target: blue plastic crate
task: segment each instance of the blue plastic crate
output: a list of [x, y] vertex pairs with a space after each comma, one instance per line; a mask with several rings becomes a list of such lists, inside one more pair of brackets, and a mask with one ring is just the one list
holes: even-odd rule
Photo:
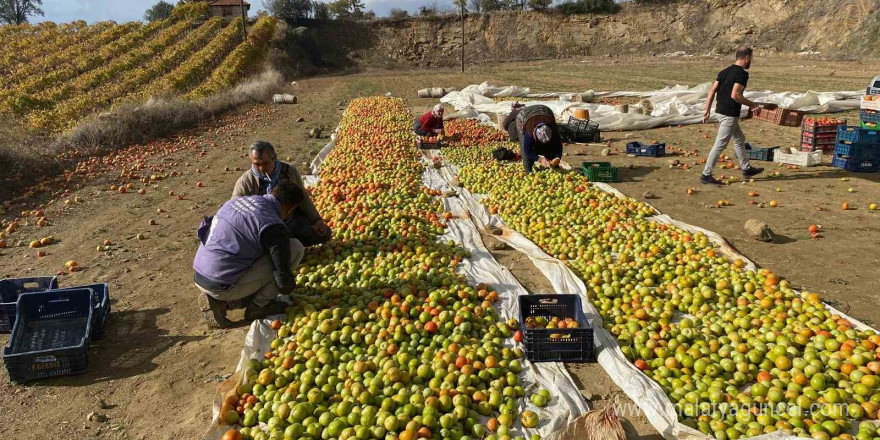
[[866, 158], [880, 159], [880, 145], [875, 145], [856, 143], [838, 142], [835, 148], [835, 154], [842, 156], [856, 156]]
[[[557, 294], [555, 295], [522, 295], [518, 297], [520, 326], [523, 333], [523, 341], [527, 358], [533, 362], [592, 362], [596, 360], [594, 346], [594, 332], [583, 310], [580, 296], [568, 294]], [[527, 328], [526, 323], [528, 318], [538, 316], [549, 318], [555, 317], [564, 318], [571, 318], [578, 322], [578, 328], [554, 329], [538, 328]]]
[[638, 141], [626, 143], [626, 153], [638, 156], [657, 157], [661, 157], [665, 155], [665, 149], [666, 145], [665, 143], [661, 143], [650, 145], [645, 145]]
[[10, 279], [6, 279], [0, 280], [0, 332], [7, 333], [12, 331], [16, 318], [16, 303], [20, 294], [27, 293], [43, 292], [52, 289], [56, 289], [58, 285], [56, 276], [49, 277], [37, 277]]
[[880, 158], [876, 158], [855, 156], [846, 156], [835, 154], [832, 160], [832, 166], [854, 172], [880, 172]]
[[880, 112], [862, 109], [860, 112], [860, 121], [864, 123], [880, 124]]
[[779, 148], [778, 146], [766, 148], [759, 148], [755, 147], [750, 143], [746, 143], [746, 148], [747, 158], [751, 160], [769, 161], [773, 161], [774, 157], [774, 152]]
[[83, 289], [88, 289], [93, 292], [94, 300], [93, 299], [94, 307], [92, 321], [92, 326], [90, 336], [92, 340], [98, 340], [102, 338], [106, 324], [110, 314], [110, 308], [109, 287], [107, 283], [99, 283], [101, 284], [85, 285], [62, 289], [53, 289], [53, 291], [65, 292], [76, 291]]
[[837, 138], [839, 142], [843, 141], [855, 143], [880, 145], [880, 131], [866, 129], [856, 126], [841, 126], [838, 130], [838, 136]]
[[2, 358], [12, 381], [21, 383], [43, 378], [84, 373], [88, 368], [88, 349], [90, 337], [94, 295], [91, 289], [81, 289], [66, 291], [50, 291], [39, 293], [22, 294], [17, 303], [18, 316], [7, 346], [2, 349]]

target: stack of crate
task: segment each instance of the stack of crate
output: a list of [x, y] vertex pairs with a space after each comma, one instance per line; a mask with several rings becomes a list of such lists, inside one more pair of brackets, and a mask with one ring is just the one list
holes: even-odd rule
[[836, 167], [855, 172], [880, 172], [880, 131], [867, 129], [857, 126], [839, 127], [832, 165]]
[[801, 151], [808, 152], [820, 151], [830, 154], [834, 150], [837, 139], [838, 129], [841, 126], [846, 126], [847, 121], [827, 118], [819, 119], [807, 118], [803, 121], [802, 128]]
[[880, 130], [880, 95], [866, 95], [861, 99], [860, 118], [860, 127], [871, 130]]

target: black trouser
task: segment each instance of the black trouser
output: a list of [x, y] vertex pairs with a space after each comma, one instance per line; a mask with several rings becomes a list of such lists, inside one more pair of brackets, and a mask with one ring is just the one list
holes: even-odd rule
[[304, 246], [309, 247], [328, 242], [332, 235], [322, 236], [316, 234], [312, 227], [312, 224], [306, 215], [301, 210], [297, 210], [286, 224], [291, 238], [299, 240]]
[[415, 122], [414, 120], [413, 130], [417, 135], [422, 136], [427, 136], [433, 133], [433, 130], [426, 130], [421, 128], [421, 126], [419, 118], [416, 118]]

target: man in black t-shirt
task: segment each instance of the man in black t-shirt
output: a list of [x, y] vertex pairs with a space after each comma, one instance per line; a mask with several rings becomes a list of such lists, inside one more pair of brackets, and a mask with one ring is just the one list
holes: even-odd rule
[[744, 46], [737, 49], [735, 63], [720, 72], [707, 97], [703, 119], [704, 124], [709, 120], [713, 101], [717, 94], [717, 101], [715, 112], [719, 122], [718, 134], [714, 145], [710, 152], [706, 162], [706, 166], [701, 176], [701, 182], [708, 184], [721, 184], [711, 174], [717, 164], [719, 157], [730, 141], [734, 141], [735, 153], [739, 162], [744, 177], [751, 177], [763, 172], [762, 168], [752, 167], [748, 160], [745, 147], [746, 140], [738, 122], [742, 112], [742, 106], [746, 105], [750, 111], [759, 105], [744, 97], [743, 93], [749, 78], [749, 70], [752, 58], [752, 49]]

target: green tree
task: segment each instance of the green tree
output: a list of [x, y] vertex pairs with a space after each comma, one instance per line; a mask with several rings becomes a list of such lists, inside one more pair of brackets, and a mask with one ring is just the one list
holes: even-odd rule
[[336, 0], [327, 4], [328, 9], [331, 15], [338, 19], [342, 19], [350, 17], [349, 6], [349, 0]]
[[505, 9], [506, 5], [505, 6], [504, 0], [478, 0], [481, 6], [482, 12], [486, 13], [498, 10]]
[[307, 17], [313, 8], [313, 3], [309, 0], [263, 0], [263, 6], [272, 16], [289, 24], [294, 25], [300, 20]]
[[613, 13], [619, 11], [620, 7], [614, 0], [577, 0], [575, 1], [567, 1], [556, 6], [556, 9], [563, 13], [570, 14], [605, 13]]
[[529, 0], [529, 5], [532, 9], [541, 11], [545, 10], [552, 4], [552, 0]]
[[161, 0], [145, 11], [144, 18], [146, 21], [151, 22], [158, 20], [163, 20], [168, 18], [171, 14], [175, 6], [163, 0]]
[[326, 21], [330, 20], [332, 14], [327, 4], [319, 0], [315, 0], [312, 4], [312, 11], [314, 19], [320, 21]]
[[392, 8], [389, 13], [389, 17], [393, 19], [404, 19], [409, 17], [409, 15], [408, 11], [402, 9], [396, 8]]
[[360, 16], [363, 12], [365, 5], [363, 1], [359, 0], [349, 0], [348, 2], [351, 13], [356, 16]]
[[5, 24], [21, 24], [27, 22], [29, 16], [35, 15], [44, 16], [44, 12], [41, 7], [42, 5], [42, 0], [0, 0], [0, 23]]

